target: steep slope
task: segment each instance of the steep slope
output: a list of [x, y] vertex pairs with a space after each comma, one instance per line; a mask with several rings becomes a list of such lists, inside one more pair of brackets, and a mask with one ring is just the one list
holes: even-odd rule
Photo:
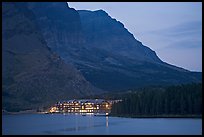
[[[51, 49], [56, 52], [67, 62], [71, 62], [80, 70], [87, 80], [97, 87], [107, 90], [114, 91], [123, 90], [145, 86], [154, 85], [163, 85], [196, 82], [201, 81], [201, 73], [193, 74], [189, 71], [166, 63], [160, 60], [156, 53], [134, 38], [134, 36], [126, 29], [122, 23], [112, 18], [103, 10], [93, 11], [80, 10], [76, 11], [68, 7], [64, 9], [66, 3], [54, 2], [56, 3], [44, 3], [44, 8], [41, 8], [39, 3], [29, 3], [29, 7], [36, 15], [44, 37], [48, 42], [53, 40], [54, 36], [55, 42], [47, 44]], [[73, 30], [71, 26], [67, 24], [70, 18], [66, 13], [70, 10], [73, 10], [78, 18], [72, 22], [77, 24], [77, 29]], [[67, 42], [70, 35], [74, 35], [71, 43]], [[56, 11], [53, 17], [52, 11]], [[64, 26], [60, 28], [56, 26]], [[56, 33], [49, 33], [54, 32]]]
[[100, 91], [92, 86], [73, 66], [69, 64], [65, 64], [62, 60], [58, 55], [53, 53], [47, 46], [46, 42], [43, 37], [37, 25], [34, 14], [27, 7], [25, 3], [17, 2], [18, 3], [10, 2], [3, 2], [2, 5], [2, 54], [3, 54], [2, 59], [2, 71], [3, 91], [2, 95], [3, 103], [3, 109], [10, 111], [15, 111], [27, 109], [37, 109], [37, 108], [49, 105], [57, 101], [86, 96], [94, 93]]
[[132, 59], [136, 59], [140, 61], [162, 62], [161, 61], [157, 56], [156, 53], [149, 48], [142, 45], [142, 43], [136, 40], [132, 34], [128, 32], [128, 31], [121, 22], [117, 21], [116, 19], [112, 19], [105, 11], [101, 10], [93, 11], [80, 10], [77, 12], [79, 12], [82, 24], [82, 28], [85, 35], [85, 38], [87, 42], [87, 46], [91, 47], [95, 47], [101, 50], [106, 50], [104, 51], [112, 52], [118, 55], [126, 57]]
[[93, 84], [102, 88], [106, 85], [112, 80], [115, 86], [111, 85], [108, 89], [112, 90], [135, 88], [143, 86], [156, 85], [166, 85], [184, 83], [197, 82], [201, 81], [201, 73], [191, 72], [182, 68], [177, 67], [161, 61], [154, 51], [147, 47], [137, 40], [134, 37], [124, 26], [123, 24], [115, 19], [111, 18], [106, 12], [102, 10], [92, 11], [82, 10], [78, 10], [80, 16], [82, 27], [83, 33], [86, 40], [86, 47], [93, 48], [97, 49], [99, 51], [104, 51], [107, 53], [105, 58], [101, 62], [101, 68], [100, 75], [98, 70], [93, 71], [102, 78], [105, 84], [101, 85], [100, 81], [96, 82], [97, 77], [92, 73], [94, 75], [87, 74], [88, 68], [86, 65], [85, 70], [86, 73], [83, 73], [88, 80], [95, 83]]

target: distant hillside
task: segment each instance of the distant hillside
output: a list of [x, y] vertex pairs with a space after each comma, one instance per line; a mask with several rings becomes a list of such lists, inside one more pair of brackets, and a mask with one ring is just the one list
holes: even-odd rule
[[28, 109], [35, 109], [52, 104], [60, 100], [64, 100], [81, 97], [94, 94], [94, 93], [98, 93], [102, 92], [94, 87], [88, 82], [85, 79], [78, 70], [68, 63], [65, 64], [59, 56], [51, 51], [41, 33], [40, 29], [37, 24], [35, 16], [27, 7], [26, 3], [16, 2], [3, 2], [2, 6], [2, 62], [3, 60], [2, 69], [3, 92], [2, 95], [3, 102], [2, 109], [9, 111], [16, 111]]

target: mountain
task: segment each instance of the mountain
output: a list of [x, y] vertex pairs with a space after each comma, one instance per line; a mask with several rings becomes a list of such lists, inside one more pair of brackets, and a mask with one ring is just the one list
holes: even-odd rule
[[[60, 2], [50, 3], [39, 3], [28, 3], [29, 7], [35, 14], [43, 35], [48, 44], [49, 47], [61, 57], [64, 61], [73, 63], [86, 79], [95, 86], [104, 90], [115, 91], [124, 90], [141, 87], [155, 85], [167, 85], [185, 83], [198, 82], [202, 81], [201, 73], [193, 72], [174, 66], [164, 62], [154, 53], [156, 52], [145, 46], [139, 41], [126, 29], [122, 23], [110, 17], [105, 11], [101, 10], [94, 11], [80, 10], [76, 11], [68, 6], [66, 3]], [[77, 17], [77, 19], [73, 19], [68, 13], [71, 9]], [[75, 24], [74, 28], [71, 24]]]
[[[2, 96], [3, 102], [2, 109], [9, 111], [16, 111], [30, 109], [37, 109], [40, 107], [48, 106], [57, 101], [83, 97], [89, 95], [102, 92], [90, 84], [74, 66], [69, 63], [65, 63], [57, 54], [52, 52], [48, 46], [43, 36], [36, 20], [35, 16], [32, 11], [28, 9], [26, 3], [18, 2], [3, 2], [2, 5], [2, 87], [3, 91]], [[76, 16], [70, 12], [69, 14], [73, 16], [72, 20]]]
[[89, 47], [95, 47], [101, 50], [103, 50], [131, 59], [136, 59], [139, 61], [147, 61], [147, 60], [151, 62], [161, 62], [161, 60], [157, 57], [156, 53], [149, 48], [142, 45], [142, 43], [138, 41], [134, 38], [133, 34], [129, 33], [127, 29], [126, 28], [125, 29], [123, 24], [115, 19], [112, 19], [105, 11], [101, 10], [94, 11], [78, 10], [81, 20], [82, 28], [85, 35], [85, 38]]
[[[167, 85], [185, 83], [198, 82], [202, 81], [201, 73], [191, 72], [182, 68], [177, 67], [164, 62], [157, 56], [155, 52], [146, 46], [143, 45], [140, 41], [136, 40], [132, 34], [125, 28], [123, 24], [115, 19], [111, 18], [106, 12], [102, 10], [92, 11], [82, 10], [78, 10], [81, 19], [82, 31], [86, 40], [86, 47], [93, 48], [107, 53], [105, 57], [101, 62], [101, 68], [104, 68], [102, 72], [104, 72], [102, 78], [106, 82], [104, 85], [100, 85], [99, 87], [111, 90], [129, 89], [134, 88], [145, 86], [156, 85]], [[88, 81], [94, 82], [97, 78], [84, 74]], [[106, 87], [110, 81], [110, 77], [115, 85]], [[94, 84], [97, 86], [101, 83], [100, 82]], [[84, 70], [87, 71], [88, 69]]]
[[[29, 8], [33, 11], [35, 15], [47, 43], [50, 48], [54, 51], [58, 53], [65, 52], [64, 49], [64, 45], [67, 45], [67, 50], [71, 50], [72, 51], [75, 46], [80, 46], [80, 45], [83, 41], [82, 37], [81, 26], [80, 17], [78, 13], [75, 9], [71, 8], [69, 8], [67, 4], [64, 2], [28, 2], [27, 4]], [[69, 54], [69, 53], [70, 52], [66, 53]]]

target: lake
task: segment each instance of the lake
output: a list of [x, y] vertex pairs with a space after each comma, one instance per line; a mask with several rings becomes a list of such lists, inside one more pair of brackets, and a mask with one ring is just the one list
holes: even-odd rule
[[94, 135], [98, 134], [103, 135], [133, 135], [131, 134], [140, 135], [156, 135], [160, 134], [169, 135], [202, 135], [202, 119], [184, 118], [124, 118], [118, 117], [98, 116], [88, 115], [86, 116], [70, 114], [20, 114], [16, 115], [2, 115], [2, 135], [14, 134], [18, 135], [19, 134], [32, 134], [39, 135], [48, 134], [75, 135]]

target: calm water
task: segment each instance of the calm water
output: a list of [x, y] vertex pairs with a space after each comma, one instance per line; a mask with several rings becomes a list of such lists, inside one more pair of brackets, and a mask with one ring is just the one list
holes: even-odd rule
[[174, 134], [172, 135], [179, 134], [195, 134], [202, 135], [202, 119], [194, 119], [186, 118], [188, 119], [180, 118], [150, 118], [120, 118], [116, 117], [94, 116], [71, 115], [65, 114], [67, 115], [59, 114], [23, 114], [19, 115], [2, 115], [2, 135], [9, 134], [90, 134], [101, 134], [105, 135], [112, 134], [154, 134]]

